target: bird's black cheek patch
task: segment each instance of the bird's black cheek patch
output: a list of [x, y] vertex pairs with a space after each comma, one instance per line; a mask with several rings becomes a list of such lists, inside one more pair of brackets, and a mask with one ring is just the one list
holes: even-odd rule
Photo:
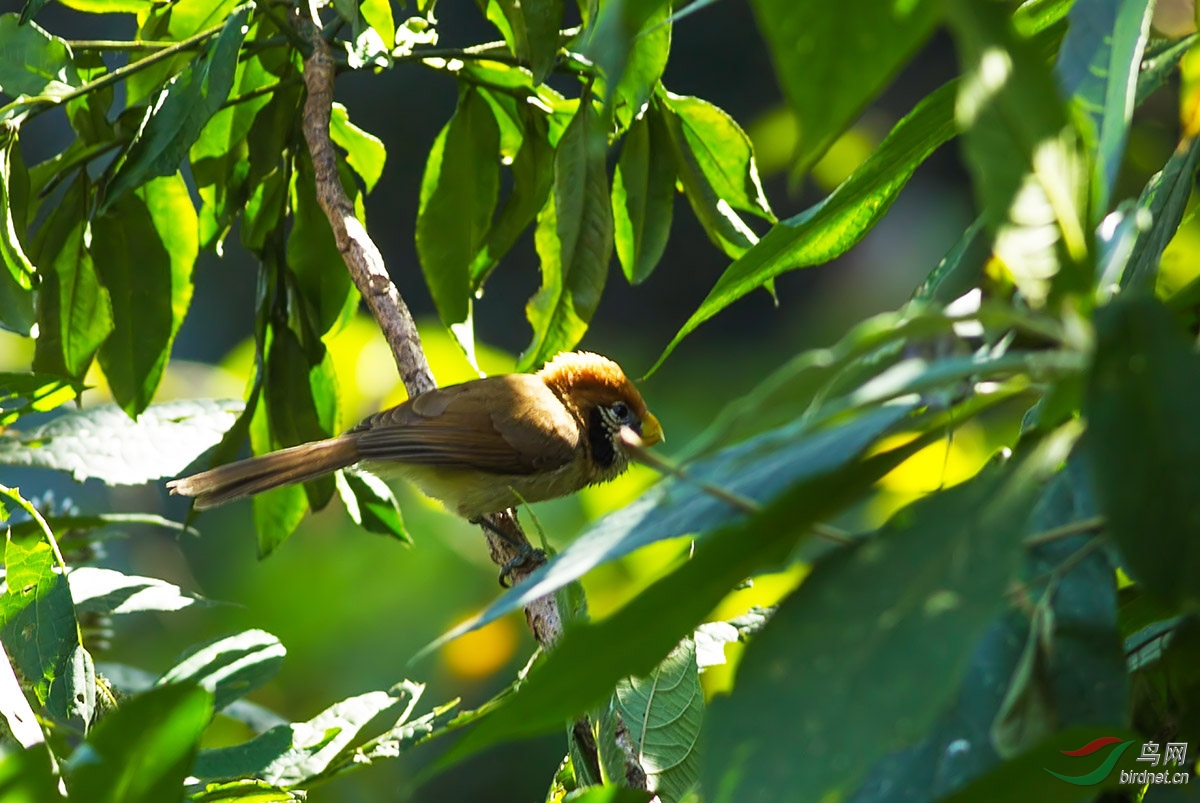
[[600, 468], [608, 468], [612, 466], [616, 458], [615, 447], [599, 407], [594, 407], [591, 411], [588, 418], [587, 435], [592, 459]]

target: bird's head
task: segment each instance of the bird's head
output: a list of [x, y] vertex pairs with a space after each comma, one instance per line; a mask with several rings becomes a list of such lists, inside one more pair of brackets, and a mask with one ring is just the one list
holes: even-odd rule
[[637, 389], [615, 362], [599, 355], [587, 352], [562, 352], [546, 364], [537, 374], [554, 393], [574, 410], [587, 429], [589, 438], [593, 440], [593, 453], [609, 452], [598, 445], [597, 440], [601, 438], [611, 446], [611, 450], [620, 453], [624, 451], [619, 435], [621, 427], [630, 427], [646, 446], [652, 446], [664, 440], [662, 428], [655, 416], [651, 414]]

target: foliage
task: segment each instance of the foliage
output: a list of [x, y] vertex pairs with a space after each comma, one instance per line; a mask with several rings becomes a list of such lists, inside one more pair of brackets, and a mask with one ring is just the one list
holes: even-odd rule
[[[524, 371], [581, 342], [599, 308], [614, 255], [631, 285], [651, 278], [669, 243], [680, 193], [728, 267], [658, 358], [654, 371], [701, 325], [786, 272], [827, 263], [856, 246], [891, 209], [916, 171], [944, 144], [958, 137], [980, 215], [901, 309], [862, 321], [830, 348], [800, 353], [723, 409], [681, 454], [682, 469], [595, 522], [530, 577], [428, 647], [436, 650], [549, 593], [570, 601], [568, 632], [500, 694], [473, 710], [422, 702], [423, 684], [408, 681], [323, 704], [302, 723], [261, 715], [248, 739], [206, 743], [215, 721], [258, 709], [242, 698], [274, 680], [288, 652], [277, 636], [252, 628], [199, 643], [159, 674], [95, 663], [88, 635], [96, 617], [203, 609], [213, 602], [176, 584], [81, 560], [105, 527], [136, 522], [195, 532], [157, 516], [58, 507], [0, 484], [0, 518], [6, 522], [0, 668], [0, 798], [35, 801], [301, 801], [307, 789], [464, 730], [438, 758], [424, 757], [422, 780], [483, 749], [571, 726], [547, 800], [647, 801], [648, 793], [623, 788], [632, 757], [661, 801], [1095, 799], [1115, 776], [1079, 788], [1045, 773], [1065, 751], [1095, 738], [1200, 740], [1195, 611], [1200, 594], [1200, 454], [1199, 271], [1166, 277], [1164, 255], [1186, 222], [1200, 150], [1195, 115], [1200, 93], [1194, 38], [1158, 39], [1148, 0], [919, 0], [840, 4], [752, 0], [754, 13], [799, 134], [789, 164], [803, 177], [942, 24], [955, 44], [961, 74], [921, 99], [823, 201], [780, 221], [765, 194], [751, 137], [720, 107], [663, 85], [675, 25], [708, 2], [679, 7], [662, 0], [579, 2], [577, 27], [561, 0], [477, 0], [501, 42], [440, 49], [433, 0], [418, 0], [398, 25], [387, 0], [335, 0], [322, 22], [342, 74], [417, 65], [455, 81], [456, 107], [424, 157], [414, 247], [439, 319], [473, 367], [484, 352], [472, 329], [484, 288], [523, 233], [533, 233], [541, 284], [524, 308], [532, 333], [517, 366]], [[37, 25], [46, 2], [0, 17], [0, 326], [34, 343], [29, 370], [0, 373], [0, 466], [44, 469], [110, 486], [147, 484], [189, 469], [334, 435], [345, 409], [332, 342], [352, 326], [360, 302], [315, 195], [318, 177], [301, 133], [303, 49], [284, 2], [63, 2], [85, 14], [135, 14], [135, 42], [70, 42]], [[253, 355], [244, 399], [156, 401], [191, 297], [200, 252], [223, 253], [233, 232], [259, 265]], [[396, 496], [376, 477], [352, 470], [254, 499], [257, 546], [265, 557], [337, 492], [356, 526], [411, 544]], [[995, 454], [958, 483], [943, 483], [871, 523], [863, 514], [898, 467], [974, 428], [990, 431]], [[1122, 184], [1135, 108], [1149, 98], [1172, 103], [1177, 82], [1184, 133], [1138, 194]], [[689, 547], [604, 618], [589, 619], [576, 582], [621, 560], [683, 540]], [[335, 103], [331, 129], [339, 178], [362, 218], [392, 143], [362, 129]], [[773, 607], [724, 622], [713, 614], [743, 583], [784, 569], [804, 578]], [[76, 138], [45, 163], [26, 164], [22, 143], [43, 114], [64, 115]], [[703, 677], [736, 641], [740, 663], [728, 694], [706, 701]], [[116, 404], [86, 406], [89, 378], [101, 374]], [[462, 5], [437, 9], [446, 18], [475, 13]]]

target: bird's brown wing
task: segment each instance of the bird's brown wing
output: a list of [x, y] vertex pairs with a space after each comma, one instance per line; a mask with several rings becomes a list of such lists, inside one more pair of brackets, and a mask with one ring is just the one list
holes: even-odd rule
[[552, 470], [572, 461], [579, 439], [579, 426], [554, 394], [537, 376], [517, 374], [493, 377], [429, 391], [415, 399], [372, 416], [351, 431], [364, 460], [391, 461], [511, 475], [520, 475]]

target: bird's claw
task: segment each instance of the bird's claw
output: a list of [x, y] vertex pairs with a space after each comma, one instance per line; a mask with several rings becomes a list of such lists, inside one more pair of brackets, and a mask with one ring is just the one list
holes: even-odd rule
[[502, 588], [508, 588], [512, 587], [511, 578], [516, 571], [527, 569], [531, 571], [546, 562], [546, 554], [542, 549], [534, 548], [527, 543], [518, 548], [518, 553], [502, 566], [499, 576], [499, 582]]

